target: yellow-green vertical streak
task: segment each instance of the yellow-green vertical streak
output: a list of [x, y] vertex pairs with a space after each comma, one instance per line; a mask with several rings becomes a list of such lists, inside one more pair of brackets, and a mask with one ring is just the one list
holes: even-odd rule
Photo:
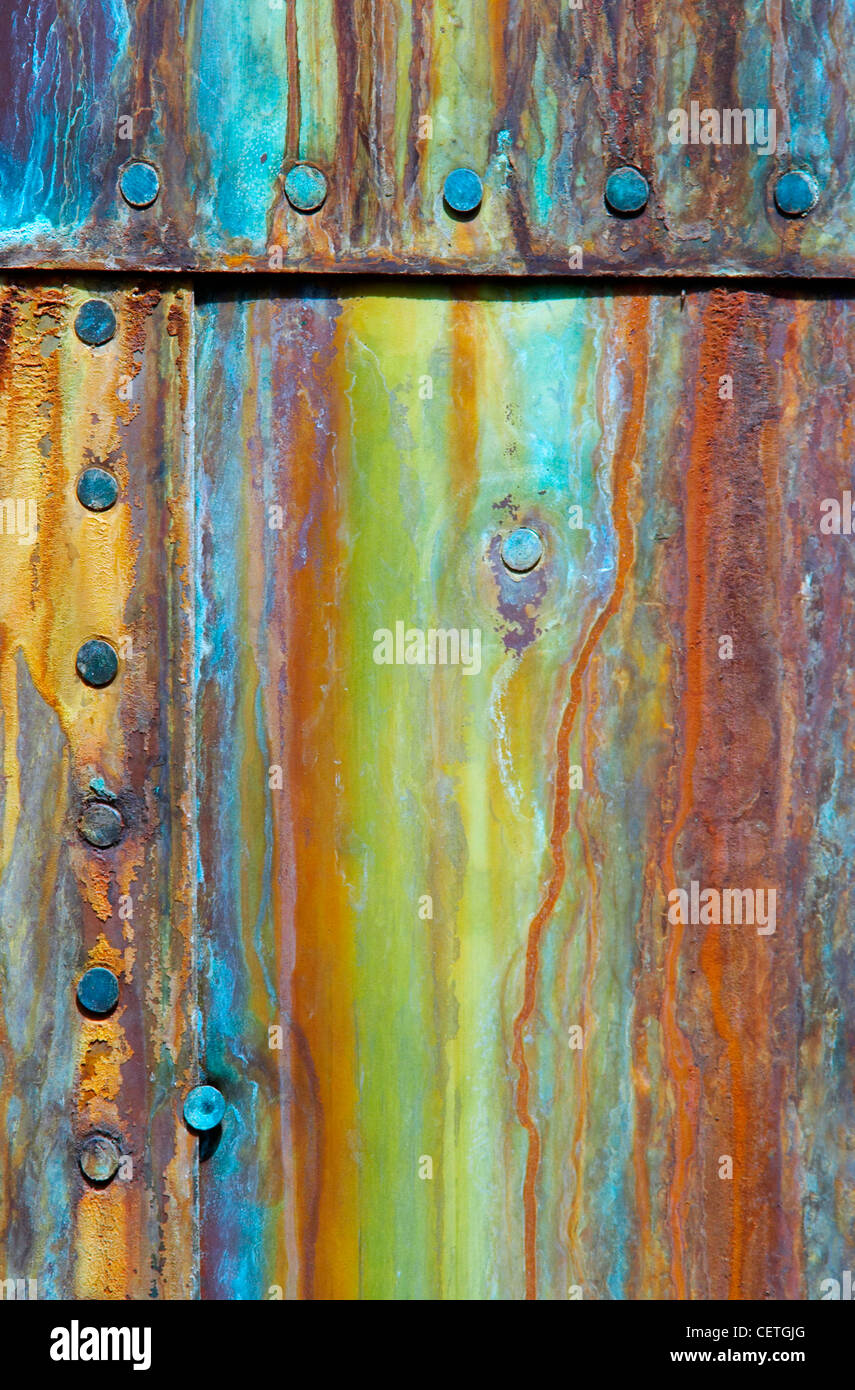
[[[412, 292], [395, 299], [372, 295], [347, 300], [340, 327], [346, 355], [347, 424], [339, 438], [339, 467], [349, 491], [350, 574], [341, 622], [350, 626], [354, 668], [350, 696], [354, 731], [352, 785], [358, 788], [352, 850], [360, 1100], [360, 1214], [362, 1291], [368, 1297], [506, 1297], [520, 1286], [522, 1136], [515, 1121], [508, 1055], [524, 932], [537, 893], [536, 866], [543, 861], [548, 790], [548, 731], [559, 710], [552, 693], [566, 657], [567, 575], [584, 559], [584, 531], [567, 527], [568, 506], [592, 504], [591, 454], [598, 435], [590, 410], [596, 378], [579, 388], [592, 340], [587, 303], [574, 297], [546, 304]], [[542, 610], [527, 632], [496, 581], [496, 540], [514, 524], [514, 514], [545, 529], [553, 585], [539, 586], [533, 603]], [[482, 669], [475, 675], [456, 667], [375, 664], [374, 633], [402, 621], [409, 628], [476, 629], [483, 633]], [[547, 363], [535, 388], [513, 365]], [[433, 919], [418, 916], [422, 895], [432, 898]], [[419, 1178], [419, 1161], [432, 1160], [433, 1178]]]

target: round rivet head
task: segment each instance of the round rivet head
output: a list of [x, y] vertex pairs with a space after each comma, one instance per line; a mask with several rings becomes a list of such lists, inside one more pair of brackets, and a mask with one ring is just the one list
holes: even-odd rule
[[137, 160], [128, 164], [122, 172], [120, 178], [120, 190], [125, 201], [134, 208], [144, 208], [150, 206], [157, 198], [159, 191], [159, 176], [155, 167], [147, 161]]
[[92, 687], [101, 688], [110, 684], [114, 679], [118, 670], [118, 654], [109, 642], [101, 639], [93, 639], [84, 643], [78, 651], [76, 662], [77, 673], [84, 682]]
[[774, 198], [777, 209], [783, 215], [789, 217], [802, 217], [814, 208], [819, 198], [819, 189], [814, 177], [805, 170], [792, 170], [783, 174], [778, 178], [774, 188]]
[[218, 1089], [210, 1085], [201, 1085], [192, 1089], [185, 1098], [183, 1112], [185, 1121], [190, 1128], [196, 1131], [203, 1132], [216, 1128], [222, 1121], [225, 1111], [225, 1099]]
[[118, 497], [119, 487], [115, 476], [107, 470], [96, 466], [85, 469], [79, 478], [76, 491], [78, 499], [83, 506], [92, 512], [102, 512], [108, 510], [114, 506]]
[[537, 532], [528, 527], [519, 527], [506, 536], [502, 544], [501, 555], [504, 566], [515, 573], [527, 573], [539, 563], [543, 554], [543, 542]]
[[89, 1013], [101, 1016], [109, 1014], [118, 1002], [119, 992], [118, 979], [112, 971], [104, 967], [97, 966], [87, 970], [78, 982], [76, 994], [79, 1005]]
[[636, 169], [630, 166], [626, 166], [614, 171], [608, 178], [605, 188], [605, 202], [610, 212], [617, 216], [633, 216], [639, 214], [645, 207], [649, 198], [650, 190], [647, 179]]
[[110, 304], [101, 299], [90, 299], [82, 305], [75, 318], [74, 327], [78, 338], [88, 346], [100, 346], [111, 340], [116, 333], [116, 318]]
[[285, 194], [291, 206], [296, 210], [303, 213], [310, 213], [318, 210], [323, 204], [327, 196], [328, 187], [326, 177], [322, 171], [311, 164], [299, 163], [291, 167], [285, 179]]
[[86, 803], [78, 820], [78, 829], [81, 836], [87, 843], [98, 848], [109, 848], [118, 843], [123, 834], [124, 824], [121, 814], [116, 807], [104, 802], [92, 800]]
[[114, 1177], [119, 1167], [121, 1156], [117, 1145], [110, 1137], [100, 1134], [90, 1134], [82, 1143], [79, 1155], [79, 1165], [85, 1176], [92, 1182], [98, 1184], [106, 1184]]
[[480, 207], [483, 197], [483, 185], [479, 176], [471, 169], [463, 167], [451, 171], [445, 181], [443, 192], [444, 201], [448, 209], [457, 214], [466, 215], [472, 214]]

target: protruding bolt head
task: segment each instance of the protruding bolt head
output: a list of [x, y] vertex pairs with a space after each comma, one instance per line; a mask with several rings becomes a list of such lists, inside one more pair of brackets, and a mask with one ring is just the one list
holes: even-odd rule
[[626, 217], [638, 215], [646, 206], [650, 193], [649, 183], [640, 171], [630, 166], [625, 166], [614, 171], [608, 178], [605, 188], [605, 201], [608, 209], [613, 215]]
[[90, 800], [84, 806], [78, 821], [78, 830], [82, 838], [91, 845], [98, 848], [109, 848], [118, 843], [122, 836], [124, 828], [124, 823], [121, 815], [117, 808], [105, 802]]
[[78, 982], [76, 994], [79, 1005], [89, 1013], [101, 1016], [107, 1015], [114, 1009], [119, 997], [119, 983], [115, 974], [106, 967], [96, 966], [87, 970]]
[[84, 643], [78, 651], [76, 662], [76, 669], [79, 676], [87, 685], [97, 688], [102, 688], [110, 684], [115, 678], [118, 671], [118, 654], [110, 643], [102, 639], [93, 639]]
[[446, 178], [443, 191], [444, 200], [448, 209], [454, 213], [465, 216], [474, 214], [480, 206], [483, 198], [483, 182], [476, 172], [469, 168], [461, 167], [451, 171]]
[[193, 1088], [184, 1100], [183, 1113], [186, 1124], [195, 1131], [203, 1132], [215, 1129], [222, 1121], [225, 1111], [225, 1100], [221, 1092], [213, 1086], [205, 1084]]
[[90, 299], [83, 304], [75, 317], [74, 328], [79, 339], [88, 346], [100, 346], [111, 340], [116, 333], [116, 319], [112, 307], [106, 301], [98, 299]]
[[519, 527], [505, 537], [501, 549], [501, 558], [506, 567], [514, 573], [526, 573], [533, 569], [541, 560], [544, 548], [542, 540], [538, 533], [529, 527]]
[[76, 491], [78, 499], [83, 506], [92, 512], [102, 512], [108, 510], [114, 506], [118, 497], [119, 487], [115, 476], [109, 471], [101, 467], [93, 466], [85, 470], [79, 478]]
[[114, 1140], [102, 1134], [92, 1133], [82, 1143], [79, 1155], [79, 1166], [90, 1182], [100, 1185], [110, 1182], [118, 1170], [121, 1158], [120, 1152]]
[[322, 170], [308, 163], [294, 164], [286, 175], [284, 187], [286, 196], [291, 206], [297, 211], [304, 213], [316, 212], [326, 200], [328, 189], [327, 179]]
[[154, 165], [144, 160], [134, 160], [125, 167], [120, 176], [120, 191], [126, 202], [134, 208], [144, 208], [150, 206], [158, 196], [160, 184], [158, 172]]
[[779, 213], [788, 217], [803, 217], [815, 207], [819, 197], [818, 183], [808, 171], [798, 169], [789, 171], [779, 176], [774, 187], [774, 200]]

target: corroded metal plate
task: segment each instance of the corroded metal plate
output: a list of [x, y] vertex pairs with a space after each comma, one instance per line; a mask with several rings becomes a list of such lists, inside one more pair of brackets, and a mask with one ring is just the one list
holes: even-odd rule
[[[0, 815], [0, 1279], [34, 1281], [38, 1298], [188, 1298], [198, 1290], [195, 1142], [180, 1120], [180, 1094], [195, 1077], [194, 853], [193, 652], [191, 388], [193, 340], [192, 296], [185, 288], [72, 283], [4, 285], [0, 297]], [[79, 979], [91, 967], [109, 968], [119, 981], [119, 1002], [102, 1016], [83, 1010], [75, 996]], [[107, 642], [118, 655], [118, 673], [103, 687], [83, 683], [77, 669], [79, 649], [89, 641]], [[85, 345], [74, 331], [80, 309], [96, 299], [113, 307], [116, 334], [98, 347]], [[98, 513], [80, 504], [77, 479], [97, 464], [118, 483], [115, 506]]]
[[[850, 301], [718, 289], [696, 294], [592, 294], [579, 288], [386, 286], [307, 285], [293, 301], [211, 289], [198, 303], [196, 359], [199, 619], [198, 751], [203, 1063], [231, 1100], [231, 1121], [201, 1177], [202, 1289], [206, 1297], [712, 1299], [814, 1298], [855, 1259], [852, 946], [853, 555], [850, 459], [855, 317]], [[519, 526], [543, 538], [543, 559], [521, 575], [504, 567], [502, 541]], [[430, 663], [430, 631], [458, 632], [459, 660]]]

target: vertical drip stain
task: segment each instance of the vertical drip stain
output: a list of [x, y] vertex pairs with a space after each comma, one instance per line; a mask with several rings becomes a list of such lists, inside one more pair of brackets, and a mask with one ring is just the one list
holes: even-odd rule
[[[747, 1103], [744, 1065], [742, 1055], [742, 1039], [738, 1030], [733, 1027], [723, 996], [724, 970], [724, 955], [720, 933], [711, 929], [701, 953], [701, 964], [709, 986], [711, 1011], [716, 1030], [725, 1043], [729, 1072], [732, 1125], [732, 1154], [736, 1178], [732, 1183], [733, 1200], [730, 1253], [729, 1298], [738, 1299], [742, 1296], [745, 1231], [744, 1193], [747, 1152]], [[711, 859], [714, 864], [721, 862], [722, 856], [716, 852]]]
[[297, 0], [287, 0], [286, 37], [288, 81], [288, 97], [286, 143], [285, 156], [288, 163], [301, 157], [300, 141], [301, 121], [301, 101], [299, 39], [296, 10]]
[[[713, 370], [725, 358], [726, 348], [740, 322], [741, 296], [715, 291], [705, 317], [705, 332], [701, 345], [700, 386], [686, 477], [685, 538], [687, 573], [685, 637], [686, 667], [684, 700], [685, 716], [677, 809], [663, 846], [663, 868], [668, 891], [676, 882], [674, 849], [696, 808], [694, 778], [703, 725], [705, 685], [708, 680], [704, 628], [707, 594], [708, 515], [715, 460], [713, 455], [720, 427], [720, 405], [713, 383]], [[672, 1279], [676, 1299], [687, 1298], [686, 1242], [683, 1224], [687, 1184], [700, 1098], [700, 1079], [690, 1045], [677, 1020], [677, 995], [684, 925], [670, 923], [661, 1011], [665, 1062], [674, 1082], [676, 1127], [672, 1178], [668, 1196], [668, 1218], [671, 1241]], [[732, 1073], [735, 1114], [742, 1109], [739, 1062]], [[734, 1240], [738, 1246], [740, 1205], [734, 1193]], [[722, 1036], [727, 1037], [727, 1025], [720, 1015], [716, 1019]]]
[[612, 518], [617, 542], [616, 578], [611, 596], [590, 629], [570, 675], [570, 694], [561, 719], [557, 740], [552, 823], [549, 842], [553, 867], [543, 901], [529, 926], [527, 936], [523, 1001], [513, 1025], [514, 1041], [512, 1059], [517, 1068], [516, 1113], [529, 1138], [523, 1190], [525, 1295], [528, 1301], [537, 1298], [537, 1214], [536, 1191], [541, 1145], [538, 1127], [529, 1110], [530, 1081], [523, 1035], [536, 1006], [541, 938], [563, 888], [566, 874], [564, 839], [570, 824], [569, 797], [569, 746], [573, 727], [582, 699], [584, 678], [593, 653], [609, 621], [619, 609], [634, 558], [634, 538], [629, 513], [629, 488], [644, 416], [647, 368], [646, 350], [647, 300], [641, 296], [617, 311], [619, 332], [623, 328], [631, 381], [631, 398], [614, 458]]
[[409, 202], [417, 192], [426, 146], [426, 142], [419, 136], [419, 122], [422, 114], [429, 112], [431, 100], [431, 65], [432, 41], [433, 0], [413, 0], [411, 15], [411, 41], [412, 47], [409, 71], [410, 108], [407, 129], [408, 134], [404, 167], [402, 194], [405, 203]]
[[[600, 933], [600, 915], [598, 909], [598, 886], [597, 869], [592, 846], [592, 837], [586, 816], [582, 814], [581, 801], [577, 807], [576, 819], [582, 843], [585, 868], [589, 887], [589, 910], [584, 969], [585, 990], [580, 1019], [584, 1044], [578, 1051], [577, 1110], [571, 1148], [571, 1160], [574, 1176], [574, 1187], [567, 1227], [568, 1245], [572, 1260], [571, 1271], [573, 1283], [582, 1285], [584, 1280], [580, 1256], [579, 1228], [582, 1205], [584, 1166], [582, 1160], [588, 1108], [588, 1060], [589, 1020], [592, 1013], [593, 989]], [[588, 698], [584, 721], [583, 754], [584, 785], [591, 787], [594, 783], [595, 769], [591, 744], [593, 723], [600, 706], [596, 658], [591, 662]]]
[[460, 526], [465, 525], [471, 504], [477, 469], [479, 426], [478, 366], [483, 320], [476, 298], [477, 291], [468, 288], [457, 294], [451, 304], [451, 329], [453, 369], [451, 383], [451, 413], [448, 430], [451, 476], [449, 482], [451, 495], [457, 499]]

